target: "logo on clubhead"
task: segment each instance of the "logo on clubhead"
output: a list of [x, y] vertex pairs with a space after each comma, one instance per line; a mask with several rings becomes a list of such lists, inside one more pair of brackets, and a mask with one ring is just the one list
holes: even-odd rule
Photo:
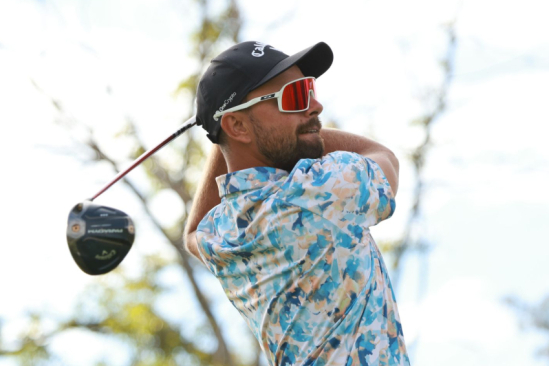
[[108, 252], [105, 250], [104, 249], [100, 256], [99, 254], [95, 256], [96, 259], [101, 260], [106, 260], [111, 259], [115, 254], [116, 256], [116, 251], [114, 250], [110, 250], [112, 251]]
[[123, 229], [90, 229], [86, 232], [89, 234], [111, 234], [120, 233], [120, 234], [124, 232]]

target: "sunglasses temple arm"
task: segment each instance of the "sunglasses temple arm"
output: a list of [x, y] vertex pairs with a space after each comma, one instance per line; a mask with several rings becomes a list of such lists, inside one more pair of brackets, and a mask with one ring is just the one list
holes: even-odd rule
[[114, 179], [107, 184], [88, 201], [92, 201], [98, 197], [113, 185], [139, 165], [145, 160], [158, 151], [170, 142], [176, 138], [189, 129], [197, 124], [196, 117], [195, 115], [185, 122], [183, 126], [181, 127], [167, 138], [151, 149], [145, 152], [140, 156], [127, 168], [123, 171], [116, 175]]
[[260, 102], [265, 100], [274, 99], [281, 95], [281, 94], [280, 90], [279, 92], [273, 93], [255, 98], [247, 102], [228, 109], [224, 111], [218, 112], [215, 113], [213, 117], [215, 121], [218, 121], [221, 116], [228, 112], [233, 112], [245, 109], [250, 107]]

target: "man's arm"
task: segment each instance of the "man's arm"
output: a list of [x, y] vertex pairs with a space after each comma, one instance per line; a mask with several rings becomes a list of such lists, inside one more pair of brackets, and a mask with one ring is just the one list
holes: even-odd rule
[[219, 145], [214, 145], [212, 148], [207, 160], [202, 179], [194, 198], [191, 210], [188, 217], [184, 233], [186, 250], [202, 261], [198, 251], [196, 236], [196, 230], [200, 222], [211, 209], [220, 203], [219, 191], [215, 179], [218, 176], [227, 174], [227, 166]]
[[[185, 230], [185, 244], [186, 250], [201, 260], [198, 250], [196, 238], [196, 230], [198, 225], [205, 215], [214, 207], [220, 203], [218, 188], [215, 179], [216, 177], [227, 173], [227, 165], [222, 153], [218, 145], [214, 145], [211, 151], [206, 164], [203, 177], [194, 199], [191, 211], [188, 218]], [[320, 133], [325, 142], [325, 154], [338, 150], [345, 151], [354, 152], [372, 159], [381, 167], [390, 184], [394, 195], [395, 195], [398, 188], [398, 174], [399, 164], [395, 155], [388, 149], [382, 145], [370, 139], [350, 133], [335, 129], [323, 128]]]
[[354, 152], [374, 160], [380, 167], [388, 180], [394, 195], [396, 196], [398, 185], [399, 162], [393, 152], [384, 146], [370, 139], [350, 133], [335, 129], [323, 128], [321, 134], [325, 143], [325, 154], [340, 150], [345, 151]]

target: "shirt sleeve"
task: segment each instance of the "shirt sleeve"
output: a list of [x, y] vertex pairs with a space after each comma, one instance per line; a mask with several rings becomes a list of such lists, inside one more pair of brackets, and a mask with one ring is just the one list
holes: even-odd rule
[[340, 226], [344, 226], [346, 222], [353, 222], [354, 225], [358, 224], [362, 227], [370, 227], [390, 217], [395, 209], [395, 199], [389, 183], [383, 172], [377, 163], [370, 159], [354, 153], [338, 151], [316, 160], [308, 159], [301, 160], [292, 171], [284, 189], [288, 202], [300, 206], [333, 222]]

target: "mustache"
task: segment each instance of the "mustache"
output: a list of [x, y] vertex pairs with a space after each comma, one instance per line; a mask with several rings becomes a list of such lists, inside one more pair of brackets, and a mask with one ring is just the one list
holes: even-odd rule
[[314, 129], [320, 130], [322, 128], [322, 124], [319, 118], [315, 116], [310, 119], [304, 124], [300, 127], [299, 127], [297, 132], [299, 133], [303, 133], [309, 130]]

